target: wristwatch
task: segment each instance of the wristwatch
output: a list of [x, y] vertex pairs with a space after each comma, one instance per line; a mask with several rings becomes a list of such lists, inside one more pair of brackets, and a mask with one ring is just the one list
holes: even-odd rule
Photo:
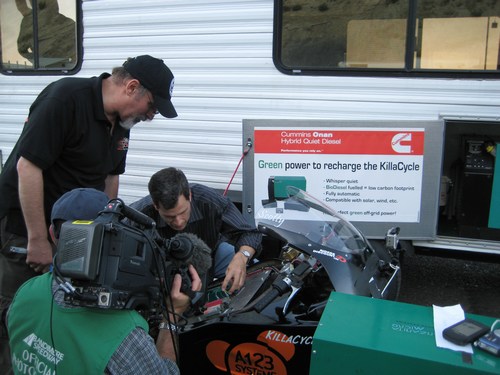
[[240, 250], [239, 252], [243, 254], [247, 259], [247, 264], [249, 260], [250, 260], [251, 256], [250, 252], [246, 250]]
[[158, 327], [160, 329], [167, 329], [171, 331], [176, 332], [178, 331], [178, 326], [174, 324], [167, 322], [163, 322], [165, 321], [161, 322], [160, 323]]

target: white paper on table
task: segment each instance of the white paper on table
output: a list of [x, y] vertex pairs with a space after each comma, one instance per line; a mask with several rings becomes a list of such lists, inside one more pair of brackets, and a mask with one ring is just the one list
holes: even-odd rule
[[464, 346], [457, 345], [445, 339], [442, 334], [443, 330], [448, 327], [465, 319], [465, 315], [461, 305], [458, 305], [441, 307], [433, 305], [434, 331], [436, 343], [437, 347], [445, 348], [453, 350], [473, 354], [472, 344], [468, 344]]

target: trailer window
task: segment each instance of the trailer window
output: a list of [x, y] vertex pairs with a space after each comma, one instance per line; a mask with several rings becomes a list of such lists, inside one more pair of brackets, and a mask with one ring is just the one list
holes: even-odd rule
[[73, 0], [0, 0], [0, 30], [1, 72], [5, 74], [62, 74], [75, 73], [81, 59], [79, 30], [81, 29], [79, 22], [81, 11], [81, 2]]
[[491, 0], [309, 0], [275, 0], [274, 62], [278, 69], [285, 73], [294, 74], [370, 75], [487, 77], [498, 78], [500, 70], [499, 59], [500, 31], [500, 1]]

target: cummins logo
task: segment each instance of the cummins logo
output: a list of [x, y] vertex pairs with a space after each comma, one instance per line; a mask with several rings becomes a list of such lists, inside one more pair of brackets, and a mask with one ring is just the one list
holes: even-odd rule
[[412, 152], [411, 147], [412, 134], [410, 133], [399, 133], [395, 135], [394, 135], [392, 139], [391, 145], [393, 150], [398, 153], [404, 154], [408, 154]]

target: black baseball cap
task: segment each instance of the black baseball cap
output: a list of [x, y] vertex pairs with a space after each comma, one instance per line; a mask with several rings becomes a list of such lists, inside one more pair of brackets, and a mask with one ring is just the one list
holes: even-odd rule
[[142, 55], [133, 58], [129, 58], [124, 62], [123, 66], [128, 73], [136, 79], [147, 89], [151, 92], [154, 98], [154, 105], [163, 116], [169, 118], [177, 117], [177, 113], [171, 101], [174, 84], [175, 79], [170, 69], [164, 64], [163, 60], [147, 55]]

